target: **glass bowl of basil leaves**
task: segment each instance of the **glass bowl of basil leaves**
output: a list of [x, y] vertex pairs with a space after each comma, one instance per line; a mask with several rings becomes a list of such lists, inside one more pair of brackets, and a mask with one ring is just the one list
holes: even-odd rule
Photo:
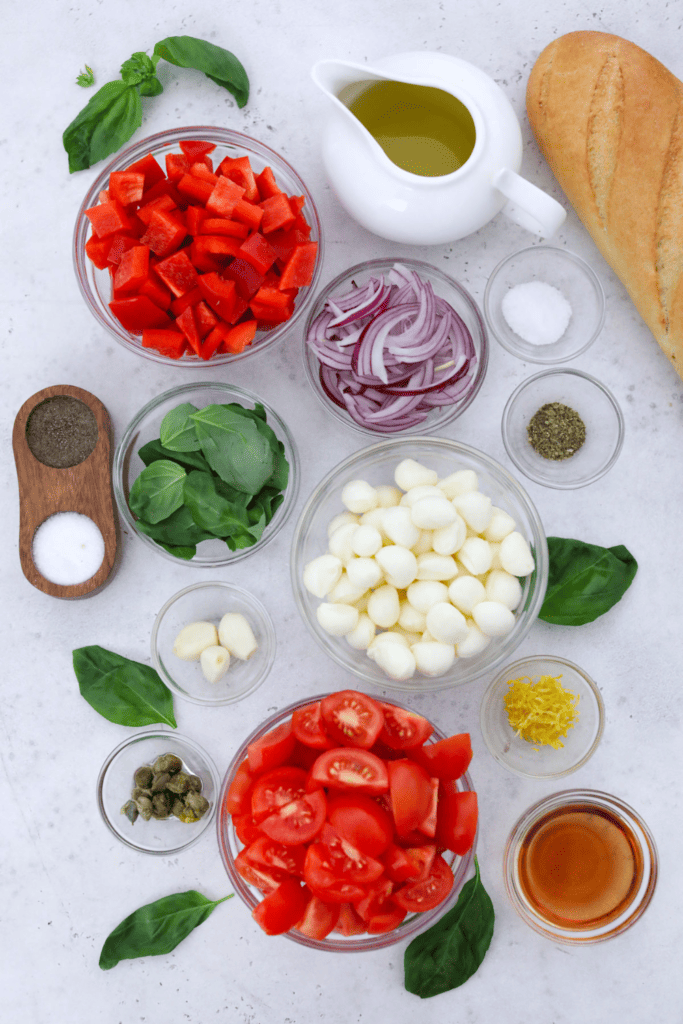
[[275, 537], [292, 512], [298, 489], [298, 457], [293, 436], [275, 410], [253, 393], [231, 384], [200, 382], [174, 388], [159, 395], [138, 412], [125, 431], [114, 455], [112, 476], [117, 505], [126, 524], [149, 547], [178, 562], [208, 568], [228, 565], [258, 550]]
[[[313, 197], [296, 170], [271, 147], [240, 133], [211, 125], [166, 130], [131, 144], [112, 158], [90, 187], [77, 214], [73, 243], [74, 268], [81, 295], [100, 326], [127, 350], [159, 363], [182, 367], [235, 362], [275, 344], [301, 320], [312, 303], [323, 264], [322, 226]], [[240, 212], [207, 197], [216, 181], [232, 182], [243, 190]], [[206, 343], [217, 321], [221, 329], [249, 320], [257, 325], [255, 334]], [[294, 246], [304, 246], [295, 274], [281, 277]], [[271, 200], [271, 211], [262, 216], [261, 202]], [[116, 273], [125, 254], [126, 261], [117, 286]], [[253, 299], [263, 284], [266, 290], [254, 307]], [[137, 260], [136, 269], [128, 275], [128, 260]], [[126, 251], [133, 246], [141, 252], [130, 258]], [[242, 243], [249, 240], [246, 254], [237, 251]], [[135, 176], [145, 177], [136, 193]], [[277, 290], [290, 301], [278, 302]], [[291, 207], [288, 217], [283, 197]]]

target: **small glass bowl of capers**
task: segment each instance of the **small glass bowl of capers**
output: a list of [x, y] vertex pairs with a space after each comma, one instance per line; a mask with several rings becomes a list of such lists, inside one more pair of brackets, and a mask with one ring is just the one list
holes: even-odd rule
[[153, 729], [130, 737], [115, 748], [106, 759], [98, 777], [97, 788], [98, 805], [104, 822], [117, 838], [131, 848], [145, 853], [166, 855], [178, 853], [192, 845], [204, 834], [214, 817], [220, 780], [216, 767], [211, 758], [199, 745], [187, 737], [172, 732]]

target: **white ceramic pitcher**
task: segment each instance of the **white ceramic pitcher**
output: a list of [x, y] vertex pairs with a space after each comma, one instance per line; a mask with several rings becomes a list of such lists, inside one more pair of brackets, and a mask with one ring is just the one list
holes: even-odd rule
[[[545, 238], [552, 237], [567, 216], [563, 207], [547, 194], [518, 175], [522, 157], [521, 129], [513, 109], [501, 88], [480, 69], [459, 58], [435, 52], [408, 52], [381, 59], [374, 67], [337, 60], [320, 60], [312, 69], [312, 79], [329, 99], [333, 109], [323, 132], [322, 153], [325, 169], [338, 199], [352, 217], [371, 232], [397, 242], [420, 245], [441, 244], [460, 239], [478, 230], [501, 211], [521, 226]], [[466, 161], [454, 172], [431, 177], [413, 173], [395, 164], [341, 98], [353, 93], [353, 84], [387, 81], [434, 87], [452, 95], [467, 108], [475, 125], [475, 145]]]

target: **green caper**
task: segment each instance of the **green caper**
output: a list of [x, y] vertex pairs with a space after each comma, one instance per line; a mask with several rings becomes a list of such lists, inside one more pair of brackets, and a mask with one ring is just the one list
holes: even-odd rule
[[171, 807], [171, 796], [166, 792], [160, 792], [155, 794], [152, 800], [152, 813], [155, 818], [159, 819], [168, 817]]
[[152, 801], [153, 800], [146, 796], [140, 796], [135, 802], [137, 808], [141, 817], [146, 821], [149, 821], [152, 816], [153, 806]]
[[173, 815], [183, 821], [183, 816], [185, 812], [185, 806], [183, 801], [180, 797], [176, 797], [172, 804], [171, 811]]
[[134, 800], [130, 800], [122, 806], [121, 813], [126, 815], [132, 825], [134, 824], [139, 814], [138, 809]]
[[153, 774], [152, 767], [145, 765], [137, 769], [134, 775], [134, 782], [135, 786], [145, 789], [149, 787], [152, 781]]
[[172, 776], [167, 772], [162, 772], [160, 773], [155, 773], [152, 781], [151, 788], [152, 793], [160, 792], [166, 788]]
[[180, 771], [182, 767], [182, 761], [175, 755], [171, 753], [167, 753], [157, 758], [153, 765], [153, 769], [155, 773], [165, 773], [174, 774]]
[[198, 776], [194, 775], [188, 775], [188, 790], [195, 792], [201, 792], [202, 786], [202, 781]]
[[165, 787], [173, 793], [180, 794], [186, 793], [189, 788], [189, 780], [187, 774], [183, 772], [180, 772], [170, 778]]
[[131, 792], [131, 798], [135, 801], [138, 797], [143, 796], [152, 796], [152, 790], [148, 788], [143, 788], [136, 785]]
[[198, 819], [205, 814], [209, 807], [209, 802], [205, 797], [198, 793], [191, 791], [186, 794], [185, 799], [185, 806], [196, 814]]

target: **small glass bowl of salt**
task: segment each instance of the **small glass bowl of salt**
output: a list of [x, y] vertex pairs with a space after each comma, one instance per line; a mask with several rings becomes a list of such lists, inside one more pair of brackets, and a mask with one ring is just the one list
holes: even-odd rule
[[590, 346], [601, 331], [605, 316], [605, 297], [600, 281], [589, 265], [580, 257], [568, 251], [548, 246], [535, 245], [517, 251], [500, 262], [489, 277], [484, 298], [484, 311], [489, 328], [496, 339], [510, 353], [526, 361], [547, 364], [561, 363], [578, 356]]

